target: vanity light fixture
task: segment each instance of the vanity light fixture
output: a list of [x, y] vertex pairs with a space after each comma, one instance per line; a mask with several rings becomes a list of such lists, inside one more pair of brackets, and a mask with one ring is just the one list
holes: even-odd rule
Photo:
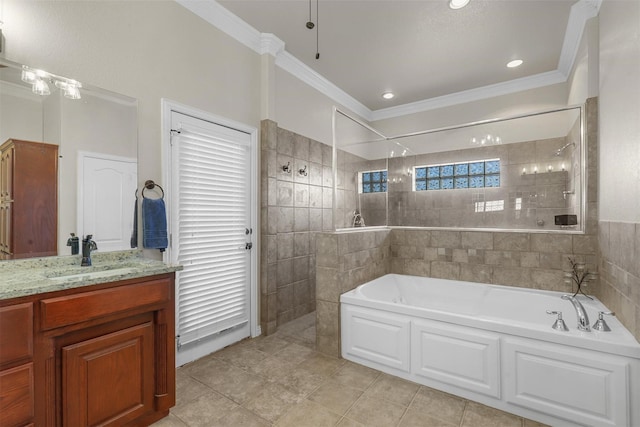
[[42, 70], [32, 69], [23, 65], [21, 76], [21, 80], [32, 85], [32, 92], [38, 95], [45, 96], [52, 94], [48, 83], [52, 83], [62, 91], [65, 97], [71, 99], [80, 99], [81, 95], [79, 90], [82, 86], [81, 83], [75, 80], [55, 75]]
[[474, 137], [473, 136], [470, 140], [471, 145], [478, 145], [482, 146], [487, 145], [497, 145], [502, 144], [502, 140], [500, 136], [490, 134], [486, 134], [486, 135], [478, 138]]
[[382, 97], [387, 100], [389, 100], [395, 97], [395, 94], [393, 92], [389, 91], [382, 93]]
[[466, 6], [470, 1], [471, 0], [450, 0], [449, 3], [449, 7], [454, 10], [460, 9]]
[[523, 64], [523, 60], [519, 59], [515, 59], [507, 63], [506, 66], [509, 68], [514, 68], [518, 67]]
[[80, 99], [81, 97], [79, 89], [83, 86], [78, 82], [74, 80], [69, 80], [65, 81], [59, 80], [55, 80], [55, 86], [62, 90], [65, 97], [69, 99]]

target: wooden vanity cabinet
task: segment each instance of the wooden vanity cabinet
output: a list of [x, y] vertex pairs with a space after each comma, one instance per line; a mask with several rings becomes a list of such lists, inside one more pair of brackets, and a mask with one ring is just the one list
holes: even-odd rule
[[[12, 356], [14, 361], [6, 369], [10, 386], [0, 378], [0, 405], [5, 403], [4, 394], [15, 389], [14, 396], [0, 410], [0, 427], [33, 425], [41, 426], [146, 426], [166, 416], [175, 403], [174, 302], [174, 274], [171, 273], [39, 295], [19, 304], [0, 308], [0, 322], [3, 310], [13, 310], [17, 307], [32, 307], [32, 342], [32, 359], [10, 346], [10, 354], [21, 354], [20, 359]], [[31, 404], [31, 412], [17, 408], [27, 407], [20, 399]], [[3, 332], [12, 328], [3, 321]]]
[[57, 255], [57, 219], [58, 145], [10, 139], [0, 146], [0, 253], [4, 259]]
[[33, 337], [33, 302], [24, 302], [0, 308], [0, 426], [19, 426], [30, 425], [34, 420], [34, 388]]

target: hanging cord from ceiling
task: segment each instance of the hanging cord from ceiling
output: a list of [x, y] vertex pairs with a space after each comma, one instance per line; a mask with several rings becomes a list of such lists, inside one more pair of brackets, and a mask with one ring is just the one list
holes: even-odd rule
[[317, 61], [320, 58], [319, 47], [319, 0], [316, 0], [316, 55], [315, 57]]
[[309, 0], [309, 18], [306, 24], [306, 28], [311, 29], [313, 29], [315, 25], [313, 21], [312, 20], [312, 0]]
[[318, 59], [320, 58], [319, 49], [319, 0], [316, 0], [316, 24], [312, 20], [312, 0], [309, 0], [309, 18], [305, 25], [309, 30], [316, 29], [316, 53], [315, 58]]

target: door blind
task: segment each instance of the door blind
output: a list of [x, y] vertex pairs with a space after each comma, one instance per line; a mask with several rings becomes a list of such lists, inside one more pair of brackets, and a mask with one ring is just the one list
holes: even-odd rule
[[178, 202], [179, 217], [177, 242], [178, 246], [178, 261], [185, 269], [179, 273], [178, 302], [178, 327], [181, 344], [187, 344], [248, 322], [249, 316], [249, 252], [245, 247], [247, 240], [246, 231], [250, 225], [249, 198], [249, 150], [244, 141], [232, 137], [226, 132], [201, 132], [182, 128], [178, 140]]

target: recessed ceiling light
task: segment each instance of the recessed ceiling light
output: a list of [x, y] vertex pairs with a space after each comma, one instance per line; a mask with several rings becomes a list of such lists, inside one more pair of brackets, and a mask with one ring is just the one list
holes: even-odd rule
[[523, 62], [523, 60], [517, 59], [515, 60], [513, 60], [506, 64], [507, 67], [510, 68], [514, 68], [520, 66]]
[[394, 98], [395, 94], [392, 92], [384, 92], [382, 95], [383, 98], [388, 100]]
[[449, 3], [449, 7], [454, 10], [463, 8], [464, 7], [468, 4], [470, 0], [450, 0]]

